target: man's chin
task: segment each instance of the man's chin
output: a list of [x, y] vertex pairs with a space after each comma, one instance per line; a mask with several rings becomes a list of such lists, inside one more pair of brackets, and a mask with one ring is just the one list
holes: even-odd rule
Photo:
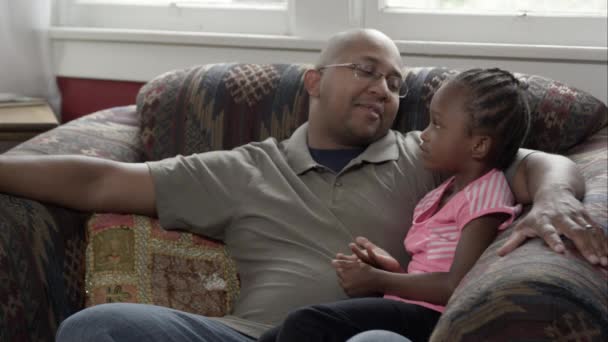
[[384, 129], [378, 124], [371, 124], [369, 125], [358, 125], [349, 129], [350, 133], [350, 141], [352, 146], [367, 146], [373, 143], [386, 135], [389, 129]]
[[383, 137], [386, 133], [380, 134], [378, 132], [374, 132], [372, 133], [364, 134], [360, 134], [355, 137], [353, 137], [353, 145], [358, 146], [367, 146], [377, 141]]

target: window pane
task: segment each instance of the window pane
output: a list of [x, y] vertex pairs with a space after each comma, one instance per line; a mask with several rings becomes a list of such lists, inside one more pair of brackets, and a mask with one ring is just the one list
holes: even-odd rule
[[388, 7], [404, 9], [409, 9], [456, 12], [509, 13], [519, 13], [524, 12], [540, 14], [574, 14], [597, 15], [607, 16], [607, 0], [386, 0], [385, 3]]
[[257, 5], [255, 4], [263, 5], [267, 5], [286, 4], [288, 0], [180, 0], [115, 0], [111, 1], [103, 0], [93, 0], [99, 2], [112, 2], [142, 4], [169, 4], [174, 3], [180, 5], [189, 5], [222, 4], [236, 4]]

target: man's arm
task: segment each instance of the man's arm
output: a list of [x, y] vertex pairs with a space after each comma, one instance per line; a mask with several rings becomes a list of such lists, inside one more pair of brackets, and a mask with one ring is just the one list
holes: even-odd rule
[[608, 238], [601, 228], [589, 217], [580, 200], [584, 197], [585, 189], [584, 180], [575, 163], [563, 156], [539, 152], [527, 156], [524, 160], [520, 162], [511, 183], [512, 190], [518, 202], [524, 204], [533, 204], [532, 209], [514, 228], [513, 233], [498, 251], [499, 255], [506, 255], [520, 245], [529, 237], [540, 236], [554, 250], [558, 252], [564, 252], [564, 245], [559, 235], [562, 234], [572, 240], [578, 249], [587, 259], [592, 264], [600, 263], [604, 266], [608, 266]]
[[84, 211], [127, 213], [139, 214], [151, 216], [156, 216], [154, 185], [146, 164], [123, 163], [101, 159], [79, 156], [0, 156], [0, 193], [10, 193], [16, 195]]

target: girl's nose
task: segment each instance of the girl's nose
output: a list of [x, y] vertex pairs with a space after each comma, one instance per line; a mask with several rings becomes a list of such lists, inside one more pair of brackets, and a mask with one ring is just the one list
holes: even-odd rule
[[427, 126], [422, 132], [420, 136], [423, 142], [428, 143], [428, 127], [430, 126]]

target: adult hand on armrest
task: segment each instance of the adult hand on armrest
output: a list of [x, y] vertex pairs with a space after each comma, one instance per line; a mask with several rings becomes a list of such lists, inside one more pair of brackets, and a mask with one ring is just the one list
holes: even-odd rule
[[77, 156], [0, 156], [0, 192], [8, 193], [40, 201], [48, 202], [78, 210], [93, 212], [107, 212], [140, 214], [150, 216], [156, 216], [154, 186], [150, 173], [146, 164], [123, 163], [96, 158]]
[[530, 212], [513, 227], [513, 233], [498, 251], [499, 255], [503, 256], [514, 250], [528, 238], [533, 237], [540, 237], [556, 252], [564, 252], [564, 247], [560, 235], [564, 235], [573, 241], [577, 249], [592, 264], [600, 263], [604, 266], [608, 266], [608, 237], [597, 223], [592, 220], [579, 199], [583, 197], [585, 190], [584, 179], [573, 162], [562, 156], [537, 152], [524, 159], [518, 168], [512, 184], [514, 194], [518, 202], [525, 204], [533, 203]]

